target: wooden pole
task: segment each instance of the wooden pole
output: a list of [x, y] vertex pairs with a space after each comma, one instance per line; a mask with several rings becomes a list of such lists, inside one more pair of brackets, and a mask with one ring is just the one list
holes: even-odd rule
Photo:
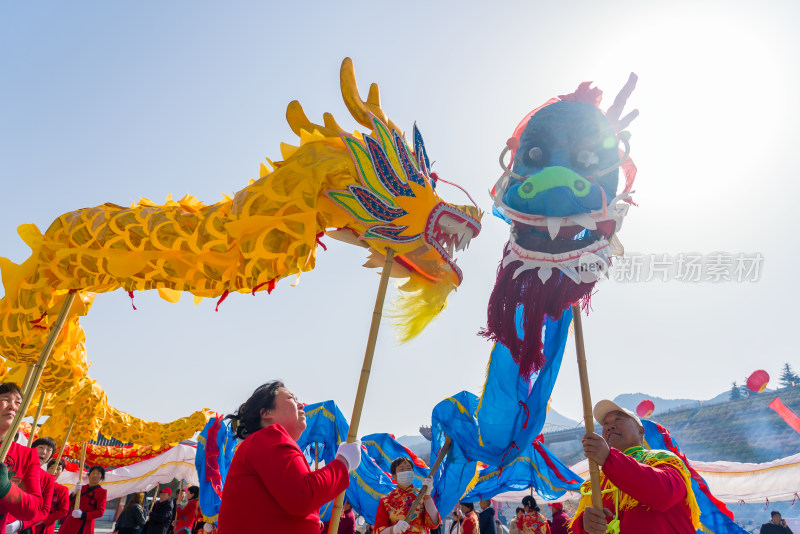
[[158, 498], [160, 487], [160, 482], [156, 487], [156, 491], [154, 495], [149, 510], [149, 514], [147, 515], [151, 514], [155, 504], [157, 498]]
[[[583, 414], [586, 433], [594, 433], [594, 422], [585, 353], [584, 340], [582, 326], [581, 312], [578, 305], [572, 305], [577, 358], [583, 406]], [[603, 510], [600, 482], [599, 467], [593, 460], [588, 459], [592, 494], [592, 507]]]
[[0, 448], [0, 462], [4, 462], [9, 449], [19, 427], [31, 403], [33, 395], [38, 386], [45, 366], [58, 336], [66, 320], [76, 295], [78, 291], [72, 291], [66, 295], [65, 299], [57, 319], [49, 334], [48, 338], [37, 362], [34, 366], [30, 381], [27, 388], [23, 390], [23, 396], [21, 404], [16, 413], [11, 426], [3, 439], [2, 448]]
[[317, 442], [314, 442], [314, 469], [315, 471], [319, 469], [318, 454], [318, 446]]
[[22, 384], [20, 386], [21, 391], [25, 392], [29, 386], [31, 377], [34, 370], [34, 365], [28, 365], [26, 371]]
[[[372, 362], [382, 315], [383, 308], [390, 275], [394, 259], [394, 251], [388, 247], [374, 307], [373, 315], [359, 381], [348, 434], [347, 442], [352, 442], [356, 440], [365, 396], [371, 370]], [[328, 532], [337, 533], [345, 494], [343, 492], [336, 497], [331, 514]]]
[[[449, 450], [452, 441], [450, 437], [446, 437], [445, 441], [441, 449], [433, 466], [430, 471], [430, 475], [432, 478], [438, 470], [445, 456]], [[412, 518], [412, 517], [417, 511], [417, 509], [427, 491], [427, 485], [423, 485], [421, 489], [408, 511], [404, 519], [409, 524]]]
[[88, 442], [84, 442], [82, 447], [81, 458], [79, 466], [78, 475], [78, 483], [76, 487], [75, 499], [74, 506], [74, 510], [80, 510], [81, 483], [82, 484], [83, 471], [85, 463], [85, 459]]
[[46, 392], [42, 389], [40, 396], [39, 402], [31, 427], [31, 431], [29, 437], [28, 443], [28, 447], [31, 447], [32, 443], [33, 443], [39, 418], [40, 418], [46, 396]]
[[72, 416], [72, 418], [63, 441], [62, 445], [56, 458], [56, 462], [55, 462], [49, 472], [54, 475], [58, 465], [62, 457], [75, 422], [77, 414]]
[[184, 485], [185, 481], [181, 479], [178, 492], [176, 496], [175, 509], [177, 513], [177, 511], [179, 503], [183, 503], [183, 493]]

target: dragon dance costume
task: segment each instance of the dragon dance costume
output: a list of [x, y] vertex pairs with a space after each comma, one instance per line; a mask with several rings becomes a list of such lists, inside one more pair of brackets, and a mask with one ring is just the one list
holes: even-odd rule
[[[404, 488], [398, 485], [396, 488], [380, 499], [376, 515], [374, 532], [378, 533], [404, 519], [415, 499], [419, 490], [411, 486]], [[438, 526], [440, 522], [434, 522], [425, 509], [424, 503], [419, 503], [420, 512], [409, 521], [410, 528], [405, 533], [410, 534], [426, 534], [433, 528]]]
[[461, 525], [461, 530], [462, 534], [480, 534], [479, 521], [477, 515], [473, 510], [466, 514], [463, 519]]
[[547, 520], [543, 515], [535, 511], [530, 512], [525, 514], [517, 520], [517, 524], [520, 534], [550, 534], [550, 529]]
[[[699, 526], [699, 510], [691, 484], [691, 474], [683, 462], [677, 455], [665, 450], [647, 450], [640, 446], [625, 449], [624, 453], [612, 448], [607, 459], [601, 467], [600, 482], [603, 494], [603, 506], [615, 513], [619, 533], [647, 532], [655, 534], [666, 533], [695, 533]], [[591, 504], [591, 482], [585, 481], [581, 488], [582, 497], [571, 526], [574, 534], [584, 534], [583, 523], [583, 510]]]

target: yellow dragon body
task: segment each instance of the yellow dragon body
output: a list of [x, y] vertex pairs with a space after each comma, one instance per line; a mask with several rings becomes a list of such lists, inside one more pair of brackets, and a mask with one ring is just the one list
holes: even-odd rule
[[[345, 59], [340, 70], [343, 99], [355, 120], [372, 131], [369, 135], [348, 134], [326, 113], [323, 126], [309, 122], [298, 102], [292, 102], [287, 109], [287, 121], [300, 140], [299, 146], [281, 145], [283, 161], [261, 165], [261, 176], [232, 197], [207, 207], [191, 196], [159, 206], [145, 198], [129, 207], [108, 204], [77, 210], [58, 217], [43, 234], [33, 225], [20, 226], [19, 234], [32, 250], [32, 256], [20, 266], [0, 257], [5, 296], [0, 302], [0, 352], [6, 361], [9, 377], [21, 378], [25, 366], [36, 362], [67, 292], [79, 291], [40, 383], [41, 389], [60, 395], [60, 401], [74, 404], [76, 399], [85, 398], [79, 418], [94, 420], [87, 433], [101, 431], [124, 441], [132, 437], [154, 445], [178, 434], [143, 422], [107, 406], [102, 389], [87, 377], [88, 367], [79, 316], [87, 314], [95, 294], [123, 289], [128, 292], [156, 289], [164, 299], [175, 302], [183, 291], [200, 298], [224, 299], [229, 293], [271, 291], [279, 280], [313, 269], [319, 237], [325, 235], [370, 249], [369, 267], [379, 267], [389, 247], [396, 253], [392, 276], [410, 279], [400, 290], [401, 338], [408, 339], [423, 329], [444, 307], [447, 295], [461, 283], [462, 275], [455, 263], [454, 250], [464, 248], [480, 230], [481, 211], [476, 207], [450, 205], [439, 198], [422, 139], [415, 127], [412, 149], [380, 107], [377, 85], [373, 84], [366, 102], [359, 97], [351, 60]], [[62, 431], [66, 417], [53, 422]], [[90, 398], [103, 408], [85, 406]], [[196, 414], [191, 419], [194, 426], [202, 418]]]

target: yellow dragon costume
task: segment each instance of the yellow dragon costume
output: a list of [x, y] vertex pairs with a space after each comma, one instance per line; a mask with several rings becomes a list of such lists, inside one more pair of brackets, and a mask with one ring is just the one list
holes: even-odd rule
[[49, 436], [62, 437], [71, 415], [76, 414], [82, 431], [72, 440], [93, 439], [98, 431], [121, 440], [152, 445], [184, 439], [202, 427], [207, 417], [206, 410], [167, 425], [143, 422], [107, 405], [104, 390], [87, 376], [88, 365], [79, 317], [88, 313], [95, 294], [122, 289], [130, 293], [155, 288], [164, 299], [175, 303], [185, 291], [196, 297], [224, 300], [230, 293], [270, 292], [279, 280], [314, 268], [316, 248], [322, 235], [367, 248], [371, 255], [365, 266], [380, 267], [388, 247], [395, 251], [394, 277], [409, 278], [401, 289], [397, 308], [401, 340], [417, 335], [445, 306], [447, 296], [463, 279], [453, 256], [480, 232], [481, 211], [476, 206], [459, 206], [443, 202], [436, 192], [437, 176], [432, 172], [421, 135], [415, 127], [411, 146], [381, 108], [377, 84], [372, 84], [366, 102], [359, 95], [351, 59], [344, 59], [340, 72], [343, 100], [354, 119], [372, 132], [368, 135], [346, 133], [327, 112], [321, 125], [310, 122], [297, 100], [288, 105], [287, 121], [299, 140], [299, 146], [281, 145], [283, 161], [261, 165], [261, 176], [231, 197], [209, 206], [191, 197], [158, 205], [144, 198], [127, 208], [109, 203], [68, 213], [57, 218], [43, 235], [33, 224], [19, 226], [18, 232], [33, 253], [21, 266], [0, 257], [5, 296], [0, 302], [0, 351], [8, 368], [8, 378], [21, 381], [25, 366], [36, 362], [67, 293], [79, 291], [39, 386], [54, 395], [44, 410], [51, 415], [44, 429]]

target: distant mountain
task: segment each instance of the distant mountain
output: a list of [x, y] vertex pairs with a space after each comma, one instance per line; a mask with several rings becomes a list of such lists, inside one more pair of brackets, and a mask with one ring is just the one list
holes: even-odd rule
[[579, 425], [579, 422], [571, 419], [561, 414], [551, 407], [546, 416], [544, 431], [547, 432], [559, 430], [566, 428], [572, 428]]
[[431, 444], [426, 438], [421, 435], [416, 435], [414, 436], [400, 436], [396, 438], [398, 442], [412, 451], [418, 456], [425, 458], [429, 457]]
[[[623, 394], [619, 395], [613, 399], [614, 402], [625, 408], [635, 412], [636, 408], [641, 401], [647, 399], [652, 400], [655, 406], [654, 411], [654, 415], [675, 410], [717, 404], [729, 401], [730, 391], [725, 391], [708, 400], [686, 399], [667, 399], [643, 393]], [[770, 390], [766, 390], [763, 394], [768, 394]]]

